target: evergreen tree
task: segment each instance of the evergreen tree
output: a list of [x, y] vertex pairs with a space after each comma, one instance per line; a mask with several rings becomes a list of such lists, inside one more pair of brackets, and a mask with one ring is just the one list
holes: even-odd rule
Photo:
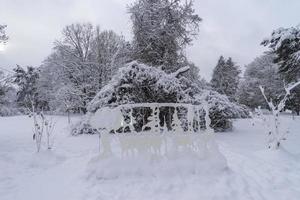
[[221, 94], [227, 95], [228, 97], [231, 101], [235, 101], [236, 99], [236, 94], [238, 87], [240, 76], [241, 71], [240, 71], [238, 66], [233, 62], [231, 58], [228, 58], [226, 61], [223, 56], [220, 56], [220, 57], [216, 66], [214, 69], [213, 74], [211, 81], [211, 85], [214, 90]]
[[261, 44], [270, 48], [270, 49], [276, 56], [274, 60], [275, 63], [279, 64], [280, 68], [279, 69], [279, 73], [282, 74], [287, 82], [292, 82], [296, 80], [300, 77], [300, 24], [299, 26], [288, 28], [280, 28], [272, 32], [271, 36], [267, 39], [264, 40]]
[[[285, 28], [280, 28], [273, 31], [270, 37], [264, 40], [261, 44], [269, 47], [270, 51], [275, 54], [274, 62], [279, 65], [279, 71], [278, 71], [283, 78], [286, 83], [294, 82], [300, 79], [300, 25], [295, 27]], [[300, 89], [296, 88], [295, 90], [291, 91], [291, 95], [287, 103], [287, 108], [291, 109], [299, 115], [300, 113], [300, 104], [299, 100], [300, 96]]]
[[22, 68], [21, 66], [17, 65], [17, 66], [14, 70], [15, 73], [13, 82], [18, 85], [17, 100], [18, 106], [24, 108], [32, 108], [33, 105], [35, 109], [41, 108], [43, 107], [43, 103], [39, 101], [37, 89], [37, 81], [39, 77], [39, 73], [37, 69], [31, 66], [28, 66], [27, 69]]

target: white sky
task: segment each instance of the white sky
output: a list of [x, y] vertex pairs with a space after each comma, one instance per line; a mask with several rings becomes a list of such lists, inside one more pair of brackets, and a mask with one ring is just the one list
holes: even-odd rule
[[[131, 22], [126, 8], [128, 4], [135, 0], [0, 0], [0, 24], [8, 24], [7, 32], [10, 39], [5, 51], [0, 51], [0, 67], [10, 70], [17, 64], [39, 66], [42, 60], [50, 54], [54, 40], [61, 38], [61, 31], [64, 26], [76, 22], [90, 22], [96, 25], [100, 25], [101, 29], [111, 29], [124, 36], [129, 40], [131, 37]], [[187, 55], [200, 69], [201, 76], [209, 80], [213, 69], [220, 55], [231, 56], [241, 67], [249, 63], [266, 49], [259, 45], [263, 39], [271, 34], [272, 30], [281, 27], [287, 27], [294, 26], [300, 23], [300, 0], [194, 0], [196, 13], [203, 19], [197, 39], [193, 42], [193, 46], [187, 49]]]

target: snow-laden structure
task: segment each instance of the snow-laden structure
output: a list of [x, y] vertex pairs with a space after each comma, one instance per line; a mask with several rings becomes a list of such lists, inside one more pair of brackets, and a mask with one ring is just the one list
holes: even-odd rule
[[[100, 146], [100, 156], [91, 161], [90, 167], [97, 178], [103, 178], [107, 179], [116, 178], [122, 176], [167, 176], [176, 174], [178, 169], [183, 173], [203, 173], [203, 170], [208, 171], [222, 170], [226, 168], [226, 160], [219, 151], [214, 139], [214, 131], [210, 127], [209, 107], [208, 102], [204, 101], [199, 105], [195, 105], [180, 103], [151, 103], [129, 104], [122, 105], [115, 107], [104, 107], [96, 111], [90, 118], [89, 122], [91, 126], [99, 131]], [[133, 115], [135, 109], [140, 109], [142, 108], [150, 110], [150, 115], [142, 124], [142, 129], [137, 133], [136, 116]], [[161, 119], [160, 114], [167, 108], [170, 110], [171, 126], [167, 126], [168, 120], [165, 118]]]
[[[145, 154], [165, 155], [180, 150], [184, 151], [189, 150], [196, 152], [199, 151], [206, 151], [206, 141], [213, 134], [213, 130], [210, 127], [209, 108], [206, 102], [201, 105], [196, 105], [172, 103], [154, 103], [132, 104], [128, 104], [112, 108], [106, 107], [98, 110], [90, 119], [90, 125], [100, 131], [100, 144], [102, 155], [105, 156], [112, 154], [112, 143], [117, 142], [120, 148], [122, 156], [134, 156], [137, 154]], [[137, 132], [136, 118], [133, 114], [135, 109], [143, 109], [141, 108], [150, 110], [151, 115], [142, 122], [142, 128]], [[166, 108], [170, 110], [169, 120], [172, 124], [168, 128], [168, 119], [161, 115], [161, 112], [164, 112]], [[204, 111], [204, 119], [202, 114]]]

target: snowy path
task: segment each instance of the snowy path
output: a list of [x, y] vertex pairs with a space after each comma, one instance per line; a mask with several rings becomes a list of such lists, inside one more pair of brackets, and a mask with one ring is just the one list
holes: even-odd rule
[[212, 199], [221, 200], [225, 199], [232, 200], [296, 200], [300, 199], [300, 118], [290, 123], [291, 133], [285, 145], [286, 149], [274, 152], [266, 150], [264, 141], [265, 136], [260, 127], [251, 127], [249, 120], [240, 120], [235, 123], [237, 129], [231, 133], [218, 134], [217, 139], [220, 149], [227, 159], [229, 169], [216, 174], [207, 174], [180, 176], [180, 170], [177, 176], [167, 177], [131, 177], [107, 180], [101, 179], [87, 178], [87, 163], [97, 154], [98, 148], [97, 136], [88, 136], [70, 137], [68, 133], [65, 117], [56, 117], [57, 124], [55, 135], [56, 140], [54, 149], [50, 152], [44, 151], [39, 154], [35, 154], [35, 147], [31, 137], [31, 121], [24, 116], [6, 118], [0, 118], [0, 200], [52, 200], [56, 199], [87, 200], [118, 199], [122, 200], [159, 199], [167, 200], [182, 199]]

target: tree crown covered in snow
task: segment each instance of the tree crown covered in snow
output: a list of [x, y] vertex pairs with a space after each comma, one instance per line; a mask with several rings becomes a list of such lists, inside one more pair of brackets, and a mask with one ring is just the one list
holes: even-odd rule
[[266, 88], [265, 93], [267, 97], [271, 99], [275, 102], [279, 101], [279, 99], [284, 93], [284, 83], [279, 74], [278, 75], [278, 70], [279, 66], [273, 62], [275, 55], [272, 53], [267, 53], [257, 58], [248, 65], [246, 67], [244, 74], [244, 78], [241, 82], [238, 92], [238, 101], [243, 104], [248, 106], [251, 108], [256, 108], [259, 106], [266, 108], [267, 106], [265, 101], [260, 91], [258, 86], [262, 86]]
[[201, 19], [195, 12], [193, 8], [193, 1], [169, 0], [138, 0], [130, 6], [129, 11], [133, 24], [133, 31], [134, 35], [133, 42], [133, 55], [134, 59], [153, 66], [164, 66], [166, 72], [172, 72], [178, 69], [178, 63], [182, 62], [185, 56], [182, 54], [185, 46], [190, 44], [192, 41], [192, 37], [197, 34], [199, 25]]
[[276, 56], [274, 62], [279, 64], [280, 68], [279, 67], [279, 72], [284, 75], [286, 80], [290, 82], [297, 80], [300, 76], [300, 24], [299, 26], [288, 28], [280, 28], [272, 32], [271, 36], [263, 41], [261, 45], [267, 46], [274, 52]]

